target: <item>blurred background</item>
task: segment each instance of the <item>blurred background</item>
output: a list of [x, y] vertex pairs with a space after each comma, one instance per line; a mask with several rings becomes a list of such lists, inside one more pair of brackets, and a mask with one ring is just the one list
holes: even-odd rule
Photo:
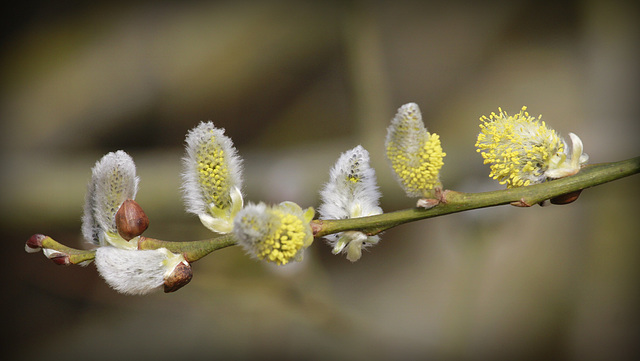
[[101, 280], [94, 267], [58, 267], [41, 254], [25, 254], [24, 243], [33, 233], [44, 233], [69, 246], [81, 248], [80, 220], [90, 168], [106, 152], [123, 149], [135, 158], [142, 183], [137, 198], [152, 222], [145, 235], [168, 240], [195, 240], [212, 236], [195, 217], [185, 213], [179, 190], [184, 134], [203, 119], [225, 129], [245, 161], [245, 199], [274, 203], [290, 199], [303, 207], [318, 206], [318, 192], [339, 154], [361, 143], [370, 153], [383, 195], [381, 206], [387, 211], [412, 207], [416, 200], [405, 198], [384, 159], [383, 146], [386, 127], [400, 105], [417, 101], [429, 131], [440, 134], [447, 155], [441, 175], [445, 188], [469, 192], [501, 189], [473, 147], [480, 117], [501, 108], [514, 114], [524, 105], [564, 136], [573, 131], [581, 137], [592, 164], [639, 156], [640, 14], [638, 2], [626, 1], [347, 1], [136, 1], [132, 2], [32, 0], [5, 6], [0, 69], [1, 228], [8, 255], [2, 263], [3, 358], [36, 360], [81, 357], [95, 360], [118, 359], [394, 359], [485, 360], [489, 359], [608, 360], [634, 359], [640, 340], [640, 230], [637, 207], [639, 192], [637, 176], [589, 189], [572, 205], [521, 209], [505, 206], [451, 215], [405, 225], [386, 232], [381, 241], [354, 264], [332, 253], [323, 240], [316, 240], [301, 263], [277, 269], [250, 259], [237, 247], [220, 250], [195, 263], [193, 282], [176, 293], [138, 297], [118, 295]]

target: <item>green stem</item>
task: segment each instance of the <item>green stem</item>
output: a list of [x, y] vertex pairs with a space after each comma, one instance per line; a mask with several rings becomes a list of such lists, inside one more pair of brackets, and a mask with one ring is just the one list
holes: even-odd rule
[[166, 241], [145, 237], [141, 237], [138, 243], [138, 248], [142, 250], [145, 249], [150, 249], [165, 248], [174, 253], [182, 253], [187, 261], [192, 262], [198, 260], [216, 250], [231, 246], [237, 243], [230, 233], [216, 238], [194, 241], [188, 241], [178, 242]]
[[371, 235], [376, 234], [390, 228], [406, 223], [428, 218], [475, 209], [513, 203], [524, 206], [533, 205], [549, 199], [629, 176], [640, 172], [640, 156], [628, 160], [616, 162], [591, 165], [584, 168], [575, 175], [539, 184], [529, 186], [482, 193], [464, 193], [447, 190], [443, 192], [441, 202], [436, 206], [430, 209], [414, 208], [365, 217], [341, 220], [316, 220], [311, 223], [315, 238], [334, 233], [351, 230], [359, 230]]
[[[188, 262], [193, 262], [198, 260], [216, 250], [230, 246], [235, 245], [236, 242], [231, 235], [224, 235], [217, 238], [194, 241], [166, 241], [145, 237], [141, 237], [138, 243], [138, 249], [143, 250], [148, 250], [161, 248], [165, 248], [174, 253], [181, 253]], [[30, 252], [34, 252], [36, 247], [55, 251], [49, 258], [58, 265], [81, 264], [86, 265], [88, 261], [92, 261], [95, 257], [96, 250], [82, 250], [69, 247], [58, 242], [47, 236], [36, 234], [26, 243], [33, 248]]]

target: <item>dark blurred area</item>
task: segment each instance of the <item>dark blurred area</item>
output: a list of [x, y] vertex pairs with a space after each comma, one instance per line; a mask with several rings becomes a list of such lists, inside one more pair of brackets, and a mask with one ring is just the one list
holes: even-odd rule
[[104, 153], [122, 148], [135, 158], [141, 183], [137, 198], [152, 222], [146, 236], [170, 240], [195, 240], [212, 236], [196, 218], [185, 213], [179, 190], [184, 135], [201, 120], [211, 120], [226, 131], [245, 160], [245, 193], [249, 202], [294, 201], [303, 207], [318, 206], [318, 191], [328, 179], [328, 171], [341, 152], [360, 144], [369, 150], [383, 195], [382, 206], [386, 212], [413, 206], [415, 201], [404, 197], [383, 157], [386, 127], [400, 105], [412, 101], [420, 104], [427, 129], [440, 135], [447, 155], [441, 176], [447, 189], [472, 192], [500, 189], [474, 148], [480, 116], [501, 108], [515, 114], [523, 105], [566, 137], [570, 131], [580, 136], [593, 164], [638, 156], [640, 68], [640, 5], [631, 1], [353, 1], [135, 2], [31, 1], [5, 5], [2, 37], [0, 106], [1, 230], [10, 251], [2, 264], [5, 284], [2, 294], [3, 356], [5, 360], [106, 359], [255, 359], [610, 360], [638, 359], [640, 339], [640, 242], [637, 203], [639, 196], [637, 175], [587, 190], [571, 205], [521, 209], [507, 206], [455, 214], [405, 225], [384, 233], [380, 243], [353, 265], [342, 256], [333, 256], [322, 240], [316, 240], [300, 264], [277, 268], [251, 260], [237, 246], [218, 251], [195, 263], [192, 283], [175, 293], [137, 297], [118, 295], [101, 280], [93, 265], [58, 267], [41, 254], [25, 254], [24, 243], [33, 233], [44, 233], [71, 247], [86, 247], [80, 236], [80, 220], [90, 168]]

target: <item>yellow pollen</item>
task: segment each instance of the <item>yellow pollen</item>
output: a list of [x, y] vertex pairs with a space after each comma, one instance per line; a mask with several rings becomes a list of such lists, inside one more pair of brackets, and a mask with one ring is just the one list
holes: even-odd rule
[[256, 256], [260, 259], [266, 260], [281, 265], [286, 264], [294, 258], [303, 246], [305, 237], [307, 236], [302, 220], [294, 215], [283, 212], [275, 209], [273, 214], [277, 216], [279, 225], [263, 241], [256, 244]]
[[544, 173], [548, 168], [552, 156], [559, 152], [563, 152], [564, 143], [554, 130], [548, 128], [539, 115], [537, 119], [530, 116], [524, 106], [518, 114], [510, 116], [499, 107], [499, 114], [493, 113], [488, 117], [484, 116], [480, 118], [482, 122], [476, 144], [477, 151], [481, 153], [485, 164], [490, 164], [491, 172], [489, 176], [503, 184], [507, 184], [508, 188], [528, 185], [534, 183], [538, 183], [544, 180]]
[[231, 205], [229, 175], [229, 170], [226, 165], [227, 161], [225, 158], [224, 152], [213, 137], [209, 142], [202, 142], [196, 154], [197, 162], [197, 169], [199, 176], [198, 181], [203, 190], [203, 195], [207, 204], [212, 204], [221, 209], [227, 208]]
[[402, 149], [395, 143], [389, 144], [386, 150], [393, 169], [402, 182], [404, 186], [409, 193], [422, 194], [431, 190], [439, 183], [439, 172], [443, 164], [443, 158], [447, 154], [443, 152], [438, 134], [432, 134], [426, 133], [427, 140], [421, 142], [421, 146], [416, 152], [412, 154]]

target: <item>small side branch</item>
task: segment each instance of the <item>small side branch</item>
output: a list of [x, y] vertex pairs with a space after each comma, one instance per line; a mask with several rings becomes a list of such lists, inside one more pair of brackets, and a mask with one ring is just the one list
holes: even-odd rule
[[35, 234], [29, 238], [25, 245], [25, 250], [30, 253], [34, 253], [42, 250], [46, 257], [50, 259], [55, 263], [59, 265], [68, 265], [72, 264], [85, 265], [89, 264], [95, 257], [95, 250], [82, 250], [71, 248], [59, 243], [51, 238], [51, 237], [40, 234]]

